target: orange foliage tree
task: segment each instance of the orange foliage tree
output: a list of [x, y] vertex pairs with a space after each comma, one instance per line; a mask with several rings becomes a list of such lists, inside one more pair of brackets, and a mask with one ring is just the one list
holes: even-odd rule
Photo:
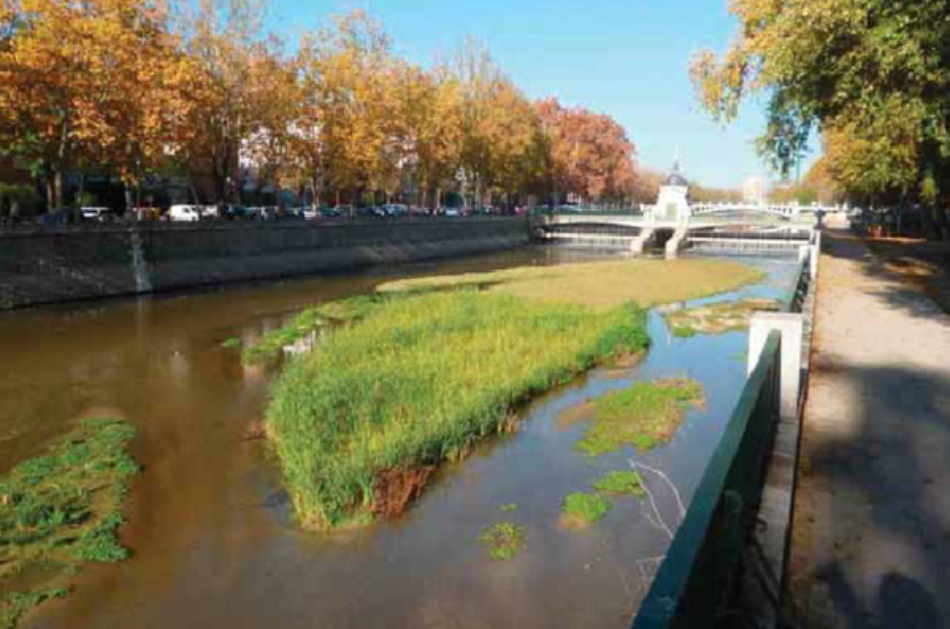
[[63, 176], [67, 169], [88, 166], [110, 166], [129, 182], [157, 163], [177, 121], [175, 116], [166, 113], [178, 99], [179, 58], [167, 27], [168, 14], [158, 6], [143, 0], [86, 0], [82, 2], [63, 2], [59, 0], [1, 0], [0, 19], [5, 32], [0, 50], [0, 151], [29, 165], [32, 171], [45, 177], [49, 207], [60, 207], [63, 203]]
[[634, 162], [635, 148], [622, 126], [608, 116], [594, 113], [582, 108], [563, 108], [555, 98], [537, 102], [536, 108], [549, 139], [551, 160], [550, 176], [554, 193], [571, 192], [579, 195], [586, 201], [621, 200], [633, 194], [636, 182]]

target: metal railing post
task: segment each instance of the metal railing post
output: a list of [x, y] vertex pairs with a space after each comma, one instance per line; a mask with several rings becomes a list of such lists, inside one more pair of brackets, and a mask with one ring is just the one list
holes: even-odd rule
[[813, 243], [809, 246], [810, 260], [810, 266], [811, 278], [813, 281], [817, 278], [821, 248], [821, 232], [816, 230], [814, 233]]

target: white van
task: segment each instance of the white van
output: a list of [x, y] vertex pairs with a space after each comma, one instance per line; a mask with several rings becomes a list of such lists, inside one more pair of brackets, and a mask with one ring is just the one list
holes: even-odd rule
[[80, 211], [84, 220], [96, 222], [106, 222], [112, 218], [112, 214], [110, 209], [105, 207], [82, 207]]
[[180, 222], [198, 222], [201, 218], [201, 210], [199, 206], [189, 205], [171, 205], [168, 216], [171, 221]]

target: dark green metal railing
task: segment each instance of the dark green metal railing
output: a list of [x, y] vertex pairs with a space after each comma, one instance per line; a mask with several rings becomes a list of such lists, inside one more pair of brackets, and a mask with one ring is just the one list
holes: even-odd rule
[[734, 589], [738, 566], [744, 552], [750, 513], [754, 513], [760, 499], [767, 462], [771, 452], [778, 419], [778, 410], [780, 334], [774, 331], [768, 338], [757, 366], [747, 381], [721, 441], [714, 453], [690, 504], [689, 508], [633, 624], [633, 629], [713, 628], [726, 610]]
[[[693, 497], [683, 522], [676, 534], [634, 622], [633, 629], [674, 629], [684, 627], [714, 627], [729, 609], [739, 565], [747, 547], [750, 526], [760, 500], [766, 468], [772, 449], [778, 423], [778, 393], [780, 389], [780, 333], [774, 332], [769, 335], [756, 368], [746, 382], [721, 440]], [[811, 284], [811, 261], [806, 258], [798, 267], [794, 280], [794, 289], [783, 302], [784, 312], [801, 312]]]

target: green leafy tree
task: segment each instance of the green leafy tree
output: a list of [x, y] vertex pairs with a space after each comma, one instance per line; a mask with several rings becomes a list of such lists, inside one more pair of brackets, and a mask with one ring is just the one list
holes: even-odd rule
[[890, 0], [805, 0], [779, 3], [772, 0], [734, 0], [730, 7], [740, 24], [739, 36], [721, 57], [707, 51], [696, 54], [690, 70], [702, 104], [718, 119], [726, 122], [735, 116], [742, 101], [749, 93], [764, 92], [770, 100], [768, 127], [759, 146], [786, 173], [797, 162], [812, 126], [817, 125], [825, 139], [828, 172], [852, 194], [885, 199], [947, 199], [950, 192], [950, 41], [950, 23], [945, 0], [901, 2]]

